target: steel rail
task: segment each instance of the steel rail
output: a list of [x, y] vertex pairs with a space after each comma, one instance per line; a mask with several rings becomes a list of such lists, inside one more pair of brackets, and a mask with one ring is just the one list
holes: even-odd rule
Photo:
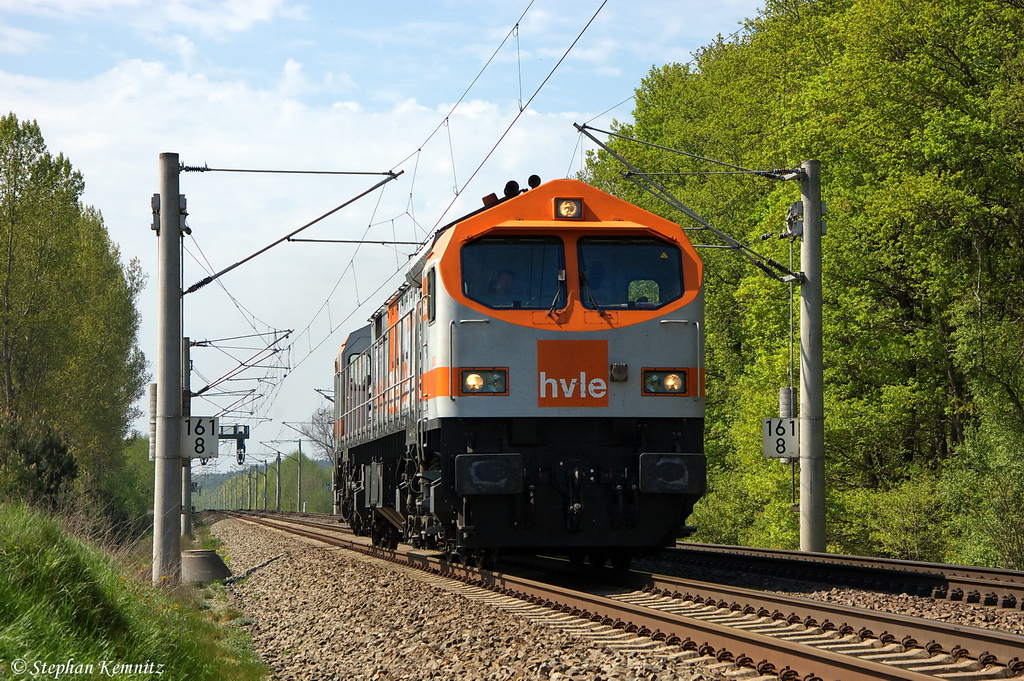
[[751, 573], [785, 577], [792, 575], [799, 579], [854, 587], [938, 598], [996, 607], [1024, 609], [1024, 571], [855, 556], [682, 542], [666, 553], [669, 558], [693, 565], [705, 565]]
[[735, 661], [751, 667], [755, 658], [765, 658], [758, 668], [772, 668], [783, 677], [806, 680], [837, 679], [844, 681], [865, 681], [883, 679], [894, 681], [934, 681], [936, 677], [794, 642], [598, 595], [577, 591], [516, 576], [445, 563], [441, 558], [416, 551], [386, 550], [352, 539], [325, 534], [320, 528], [295, 527], [296, 522], [284, 519], [270, 519], [250, 514], [230, 513], [233, 517], [282, 530], [317, 541], [419, 568], [438, 574], [443, 573], [456, 579], [587, 619], [713, 656], [722, 661]]
[[938, 651], [981, 660], [993, 656], [1003, 664], [1018, 664], [1024, 653], [1024, 636], [938, 621], [747, 589], [634, 571], [625, 576], [630, 588], [645, 590], [658, 595], [666, 595], [698, 602], [712, 602], [737, 611], [749, 606], [759, 610], [773, 610], [779, 613], [776, 619], [797, 616], [806, 626], [851, 630], [863, 638], [894, 639], [909, 648], [921, 646], [933, 653]]

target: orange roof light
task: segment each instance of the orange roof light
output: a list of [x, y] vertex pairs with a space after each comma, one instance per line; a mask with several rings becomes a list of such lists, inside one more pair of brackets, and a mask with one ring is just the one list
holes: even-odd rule
[[583, 200], [580, 198], [554, 198], [554, 219], [563, 219], [582, 220], [584, 215], [583, 206]]

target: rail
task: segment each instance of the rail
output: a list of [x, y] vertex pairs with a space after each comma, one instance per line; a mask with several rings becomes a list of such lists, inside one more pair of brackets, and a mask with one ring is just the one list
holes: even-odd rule
[[[626, 590], [604, 589], [580, 591], [513, 575], [446, 563], [441, 557], [414, 550], [382, 550], [357, 539], [336, 536], [340, 527], [330, 531], [295, 520], [272, 521], [254, 514], [238, 514], [245, 519], [283, 529], [308, 538], [437, 573], [594, 622], [599, 622], [710, 657], [778, 675], [780, 679], [865, 681], [869, 679], [923, 681], [953, 673], [960, 679], [1012, 678], [1024, 672], [1024, 664], [1017, 658], [1024, 648], [1024, 637], [895, 615], [655, 575], [628, 573]], [[897, 643], [892, 629], [904, 637]], [[880, 661], [888, 657], [897, 660], [890, 664]], [[917, 637], [928, 642], [918, 646]]]
[[1020, 571], [856, 556], [681, 542], [666, 554], [669, 559], [691, 566], [712, 566], [717, 570], [725, 569], [841, 586], [930, 597], [1010, 609], [1024, 609], [1024, 572]]

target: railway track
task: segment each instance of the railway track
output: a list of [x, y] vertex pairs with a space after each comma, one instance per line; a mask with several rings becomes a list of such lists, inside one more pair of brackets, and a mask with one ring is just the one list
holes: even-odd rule
[[458, 580], [468, 589], [483, 589], [505, 604], [506, 609], [538, 609], [561, 623], [605, 637], [647, 638], [653, 646], [664, 646], [682, 662], [709, 664], [748, 673], [745, 678], [811, 681], [886, 679], [913, 681], [940, 678], [973, 679], [1015, 678], [1024, 675], [1024, 637], [736, 588], [637, 572], [618, 576], [614, 586], [608, 586], [610, 570], [598, 570], [603, 586], [560, 585], [521, 576], [447, 564], [438, 556], [414, 549], [385, 551], [345, 532], [335, 522], [297, 518], [263, 517], [257, 514], [232, 514], [241, 519], [429, 572], [435, 576]]
[[1024, 572], [1018, 571], [863, 557], [680, 542], [677, 547], [666, 552], [666, 559], [687, 567], [712, 567], [717, 570], [732, 570], [743, 574], [781, 578], [890, 593], [902, 593], [1001, 608], [1024, 610]]

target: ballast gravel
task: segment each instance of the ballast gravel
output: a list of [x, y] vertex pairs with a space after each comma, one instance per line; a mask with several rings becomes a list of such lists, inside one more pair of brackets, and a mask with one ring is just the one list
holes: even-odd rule
[[212, 533], [223, 541], [233, 573], [238, 576], [259, 565], [248, 577], [226, 587], [235, 606], [245, 614], [244, 624], [253, 637], [255, 648], [278, 679], [372, 679], [376, 681], [411, 679], [509, 680], [514, 679], [587, 680], [706, 681], [725, 678], [723, 671], [692, 667], [662, 650], [624, 652], [552, 629], [407, 576], [383, 562], [358, 558], [337, 549], [313, 545], [238, 520], [209, 518]]

